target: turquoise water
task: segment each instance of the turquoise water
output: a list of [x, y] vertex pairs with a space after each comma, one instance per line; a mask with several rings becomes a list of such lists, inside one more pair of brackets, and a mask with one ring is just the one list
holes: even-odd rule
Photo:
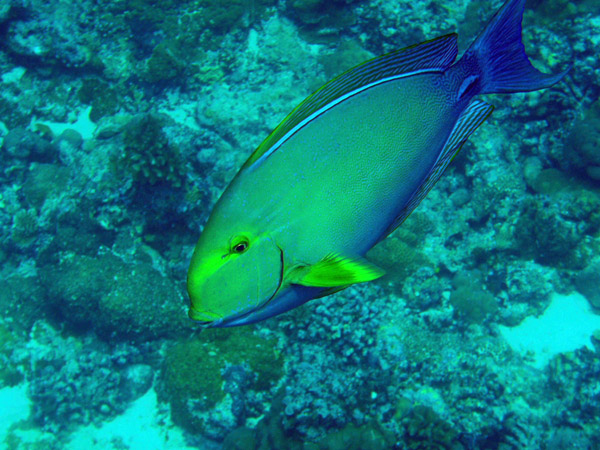
[[356, 286], [254, 325], [227, 329], [201, 329], [187, 318], [186, 272], [196, 240], [216, 200], [254, 148], [304, 98], [338, 73], [374, 56], [455, 31], [463, 52], [502, 2], [372, 0], [192, 1], [115, 0], [111, 2], [6, 0], [0, 2], [0, 258], [0, 448], [13, 449], [499, 449], [600, 449], [600, 182], [600, 8], [596, 1], [527, 1], [522, 35], [529, 56], [541, 71], [556, 73], [572, 63], [570, 74], [552, 88], [531, 93], [484, 96], [496, 111], [474, 134], [435, 187], [403, 226], [369, 253], [368, 258], [388, 272], [381, 280]]

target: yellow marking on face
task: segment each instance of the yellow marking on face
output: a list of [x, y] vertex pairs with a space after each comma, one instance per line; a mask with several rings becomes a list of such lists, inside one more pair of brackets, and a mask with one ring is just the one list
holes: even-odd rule
[[[194, 298], [192, 293], [198, 290], [204, 281], [213, 275], [226, 263], [242, 255], [248, 249], [251, 244], [252, 239], [248, 233], [237, 235], [230, 239], [227, 247], [223, 247], [213, 250], [208, 253], [203, 254], [201, 259], [196, 250], [192, 256], [191, 267], [188, 273], [188, 290], [190, 297]], [[236, 251], [236, 247], [243, 243], [247, 243], [246, 248], [242, 251]]]

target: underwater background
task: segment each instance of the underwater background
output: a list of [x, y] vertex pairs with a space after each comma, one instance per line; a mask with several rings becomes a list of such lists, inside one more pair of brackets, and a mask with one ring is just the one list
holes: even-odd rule
[[464, 147], [440, 181], [401, 228], [367, 255], [388, 273], [382, 280], [350, 288], [255, 325], [226, 329], [201, 329], [187, 318], [186, 271], [196, 239], [216, 200], [251, 152], [298, 103], [333, 76], [373, 56], [456, 31], [463, 52], [502, 2], [446, 0], [113, 0], [0, 0], [0, 449], [235, 449], [239, 450], [446, 449], [600, 449], [600, 5], [597, 0], [532, 0], [527, 3], [522, 34], [528, 54], [540, 70], [556, 73], [572, 63], [570, 74], [554, 88], [532, 93], [484, 97], [497, 108]]

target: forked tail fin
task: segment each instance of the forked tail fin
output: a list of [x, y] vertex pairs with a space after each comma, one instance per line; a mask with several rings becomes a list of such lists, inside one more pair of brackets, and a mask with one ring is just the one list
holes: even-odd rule
[[532, 91], [549, 87], [560, 81], [569, 70], [556, 74], [544, 74], [533, 67], [527, 56], [521, 39], [522, 29], [521, 25], [524, 8], [525, 0], [508, 0], [494, 16], [483, 31], [465, 53], [457, 65], [463, 69], [466, 75], [477, 79], [475, 83], [469, 79], [469, 89], [476, 88], [474, 94], [505, 93]]

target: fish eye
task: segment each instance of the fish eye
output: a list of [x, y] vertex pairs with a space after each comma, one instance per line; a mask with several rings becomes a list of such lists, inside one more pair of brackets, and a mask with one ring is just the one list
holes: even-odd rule
[[233, 252], [236, 253], [240, 254], [246, 251], [249, 245], [248, 241], [244, 240], [235, 244], [232, 249]]

